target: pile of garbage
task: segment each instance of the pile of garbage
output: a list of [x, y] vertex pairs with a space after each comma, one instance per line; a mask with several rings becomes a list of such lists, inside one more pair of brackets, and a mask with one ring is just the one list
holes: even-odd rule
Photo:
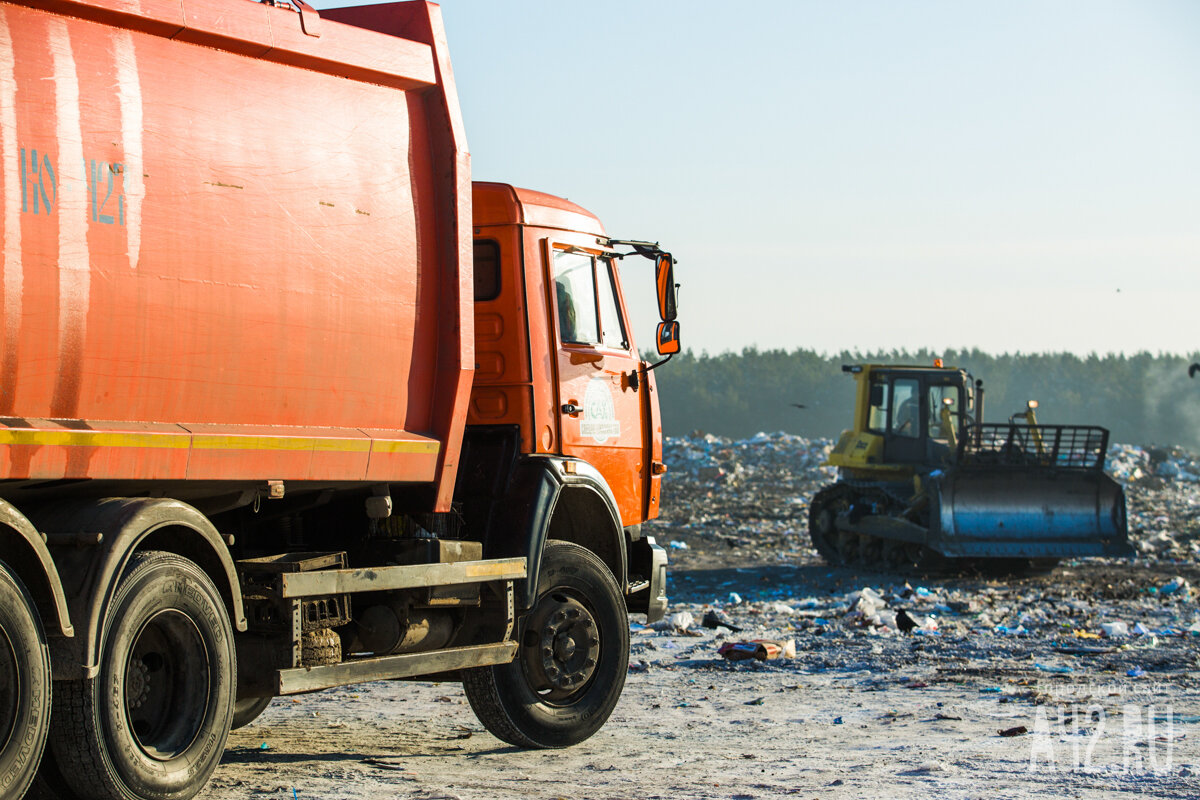
[[1166, 481], [1180, 481], [1190, 483], [1200, 483], [1200, 458], [1179, 447], [1167, 448], [1152, 447], [1144, 448], [1131, 445], [1115, 444], [1110, 446], [1108, 453], [1107, 470], [1114, 477], [1124, 483], [1156, 478]]
[[[817, 490], [837, 479], [837, 470], [822, 466], [835, 443], [829, 439], [810, 439], [786, 433], [760, 433], [747, 439], [736, 440], [696, 431], [687, 437], [667, 437], [663, 452], [668, 469], [664, 481], [661, 516], [651, 532], [677, 551], [690, 551], [682, 561], [698, 557], [697, 548], [715, 560], [735, 555], [738, 560], [757, 563], [792, 562], [812, 556], [807, 527], [808, 503]], [[1177, 447], [1168, 448], [1113, 444], [1109, 450], [1106, 470], [1126, 488], [1130, 539], [1140, 557], [1176, 561], [1200, 561], [1200, 457]]]

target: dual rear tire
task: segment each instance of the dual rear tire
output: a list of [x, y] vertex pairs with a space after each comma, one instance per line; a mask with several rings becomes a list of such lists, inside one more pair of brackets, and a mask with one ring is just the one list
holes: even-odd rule
[[48, 649], [38, 613], [25, 587], [4, 563], [0, 561], [0, 799], [19, 798], [24, 795], [35, 775], [46, 743], [50, 719], [51, 679]]
[[53, 758], [46, 759], [44, 783], [61, 795], [61, 786], [88, 800], [187, 800], [203, 787], [219, 763], [234, 716], [235, 656], [232, 630], [222, 598], [213, 583], [195, 563], [174, 554], [152, 551], [135, 554], [120, 580], [105, 618], [100, 672], [95, 678], [57, 682], [50, 739]]

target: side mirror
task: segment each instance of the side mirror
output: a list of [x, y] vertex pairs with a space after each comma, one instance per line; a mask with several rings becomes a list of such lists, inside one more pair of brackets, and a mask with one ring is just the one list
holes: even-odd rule
[[[660, 253], [656, 258], [655, 272], [657, 295], [660, 317], [664, 322], [673, 322], [677, 317], [677, 296], [673, 273], [673, 265], [674, 261], [670, 253]], [[660, 325], [660, 345], [662, 329]]]
[[659, 323], [657, 330], [657, 350], [660, 355], [672, 355], [680, 352], [680, 327], [678, 321], [664, 321]]
[[869, 405], [877, 407], [881, 407], [884, 402], [884, 384], [880, 383], [874, 383], [870, 386], [869, 395]]

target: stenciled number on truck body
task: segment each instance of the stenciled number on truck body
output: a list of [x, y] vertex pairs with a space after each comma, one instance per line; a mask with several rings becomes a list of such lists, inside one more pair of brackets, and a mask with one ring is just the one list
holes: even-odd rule
[[[84, 163], [91, 221], [108, 225], [125, 225], [125, 208], [123, 187], [118, 188], [116, 177], [124, 174], [124, 164], [86, 159]], [[58, 178], [49, 154], [33, 149], [20, 148], [20, 165], [22, 212], [36, 214], [51, 214], [58, 202]], [[112, 205], [116, 188], [115, 213]]]

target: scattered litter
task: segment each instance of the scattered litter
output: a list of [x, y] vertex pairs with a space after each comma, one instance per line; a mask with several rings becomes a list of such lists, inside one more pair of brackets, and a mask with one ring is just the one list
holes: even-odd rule
[[1057, 646], [1052, 649], [1056, 652], [1067, 655], [1096, 655], [1112, 653], [1117, 651], [1117, 647], [1091, 646]]
[[795, 640], [789, 640], [782, 642], [766, 640], [753, 640], [744, 642], [731, 642], [723, 644], [717, 651], [726, 660], [735, 661], [748, 660], [752, 659], [761, 661], [777, 659], [781, 657], [790, 659], [796, 657]]
[[1103, 635], [1107, 638], [1112, 638], [1125, 637], [1129, 636], [1129, 630], [1127, 624], [1123, 622], [1118, 621], [1114, 622], [1109, 622], [1101, 623], [1101, 628]]
[[649, 627], [657, 631], [666, 632], [686, 633], [694, 625], [695, 620], [692, 614], [688, 611], [684, 610], [670, 615], [664, 619], [651, 624]]
[[1060, 665], [1051, 665], [1039, 663], [1035, 663], [1035, 667], [1040, 671], [1055, 674], [1069, 674], [1074, 671], [1072, 667]]
[[715, 609], [709, 609], [704, 614], [701, 624], [706, 628], [715, 629], [722, 626], [732, 632], [740, 632], [743, 628], [733, 624], [725, 613]]
[[1139, 666], [1130, 669], [1126, 671], [1126, 676], [1134, 678], [1144, 677], [1146, 674], [1145, 670]]

